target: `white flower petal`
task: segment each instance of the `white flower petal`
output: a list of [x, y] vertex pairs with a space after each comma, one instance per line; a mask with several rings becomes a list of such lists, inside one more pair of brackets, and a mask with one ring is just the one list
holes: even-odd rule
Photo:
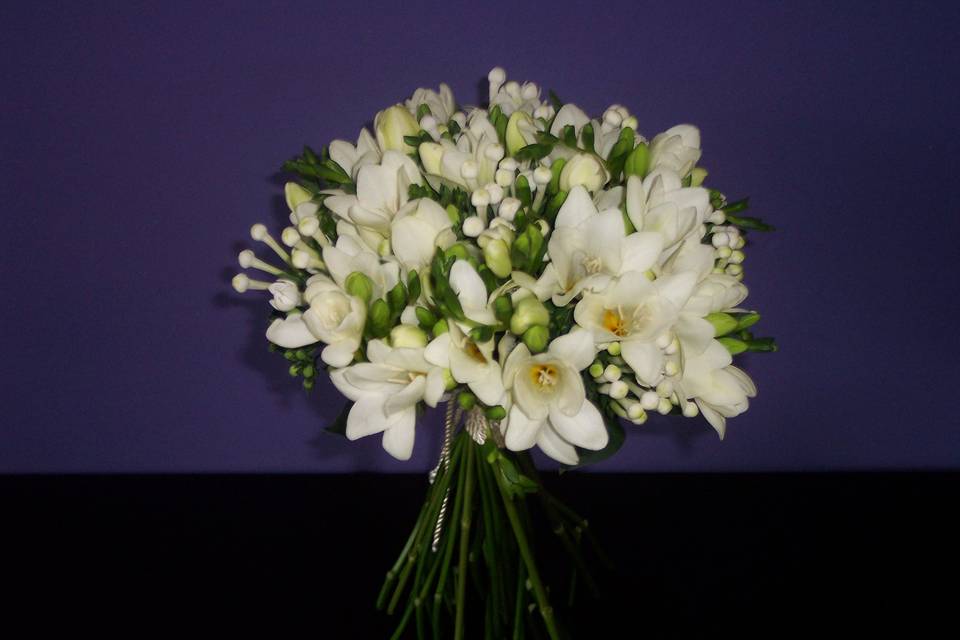
[[568, 364], [577, 371], [581, 371], [592, 364], [597, 352], [592, 335], [589, 331], [574, 327], [570, 332], [555, 339], [551, 342], [548, 349], [549, 353]]
[[383, 405], [387, 396], [372, 394], [367, 394], [359, 397], [355, 402], [348, 415], [346, 433], [347, 439], [354, 440], [383, 431], [391, 425], [391, 420], [384, 414]]
[[505, 440], [506, 447], [513, 451], [521, 451], [529, 449], [535, 444], [540, 431], [544, 423], [544, 419], [531, 419], [515, 404], [511, 409], [509, 415], [509, 420], [506, 431]]
[[504, 392], [504, 388], [501, 371], [499, 365], [495, 362], [491, 362], [486, 368], [485, 373], [479, 378], [467, 384], [471, 390], [483, 403], [489, 406], [493, 406], [501, 404]]
[[359, 340], [344, 339], [335, 343], [331, 343], [324, 348], [321, 353], [321, 358], [323, 362], [333, 367], [344, 367], [348, 365], [353, 361], [355, 353], [359, 346]]
[[412, 455], [415, 437], [416, 410], [411, 407], [399, 413], [399, 419], [383, 432], [382, 445], [385, 450], [396, 459], [404, 461], [409, 460]]
[[594, 450], [601, 450], [608, 444], [609, 438], [603, 419], [599, 411], [588, 399], [582, 403], [581, 409], [576, 415], [570, 416], [551, 406], [549, 422], [562, 438], [574, 445], [587, 449]]
[[269, 341], [281, 347], [288, 349], [294, 349], [317, 343], [319, 339], [310, 331], [300, 314], [292, 314], [283, 319], [274, 320], [266, 331], [266, 336]]
[[662, 370], [664, 358], [662, 351], [654, 344], [635, 340], [626, 340], [621, 343], [622, 357], [634, 371], [638, 380], [645, 385], [652, 387], [659, 383], [662, 378]]
[[551, 425], [547, 424], [540, 431], [536, 443], [541, 450], [549, 457], [563, 464], [570, 465], [575, 465], [580, 461], [576, 450], [574, 446], [564, 440], [555, 430]]
[[423, 398], [426, 387], [426, 377], [421, 375], [417, 377], [397, 392], [390, 396], [388, 400], [384, 403], [384, 413], [389, 416], [414, 408], [419, 401]]
[[555, 228], [568, 227], [576, 227], [598, 213], [598, 212], [588, 191], [583, 187], [578, 185], [572, 188], [557, 214], [555, 222]]

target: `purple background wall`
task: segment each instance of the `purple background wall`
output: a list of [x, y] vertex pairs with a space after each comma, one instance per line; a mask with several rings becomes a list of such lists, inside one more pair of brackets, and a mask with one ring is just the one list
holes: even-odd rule
[[533, 80], [595, 113], [614, 101], [630, 106], [647, 135], [686, 120], [700, 125], [713, 184], [736, 196], [751, 194], [755, 213], [778, 225], [780, 232], [760, 238], [748, 255], [749, 303], [764, 314], [763, 329], [779, 338], [781, 352], [747, 362], [762, 391], [748, 415], [733, 420], [723, 444], [703, 422], [658, 419], [632, 429], [623, 452], [599, 470], [792, 470], [960, 467], [960, 432], [954, 411], [957, 383], [958, 142], [958, 11], [955, 3], [772, 3], [661, 2], [420, 4], [416, 3], [165, 3], [9, 3], [0, 13], [0, 199], [3, 215], [0, 374], [0, 471], [327, 471], [424, 469], [435, 459], [437, 419], [422, 424], [413, 464], [393, 463], [374, 437], [354, 444], [319, 433], [342, 405], [329, 385], [306, 397], [262, 340], [265, 299], [234, 295], [228, 285], [238, 246], [255, 220], [281, 224], [276, 168], [305, 142], [318, 146], [335, 137], [351, 139], [375, 112], [421, 87], [448, 81], [462, 103], [474, 103], [489, 67], [503, 64], [512, 78]]

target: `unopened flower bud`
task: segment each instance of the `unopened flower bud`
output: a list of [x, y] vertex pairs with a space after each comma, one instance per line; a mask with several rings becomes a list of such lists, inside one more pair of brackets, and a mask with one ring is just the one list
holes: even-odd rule
[[509, 250], [506, 244], [500, 238], [487, 243], [483, 250], [484, 258], [487, 265], [494, 274], [500, 278], [506, 278], [512, 273], [512, 267]]
[[699, 409], [697, 405], [692, 402], [688, 402], [683, 408], [682, 412], [684, 417], [691, 418], [696, 417], [699, 413]]
[[508, 153], [513, 156], [522, 148], [533, 142], [535, 138], [533, 134], [534, 127], [532, 119], [526, 112], [518, 110], [511, 114], [506, 128], [505, 139]]
[[732, 316], [726, 313], [720, 312], [708, 314], [705, 318], [714, 328], [714, 336], [723, 336], [735, 330], [738, 325], [738, 321]]
[[603, 375], [604, 371], [604, 367], [602, 363], [598, 361], [594, 361], [589, 368], [588, 373], [594, 378], [599, 378]]
[[548, 325], [550, 318], [549, 313], [544, 305], [533, 294], [523, 298], [516, 303], [513, 315], [510, 321], [510, 331], [516, 335], [524, 335], [529, 329], [535, 325]]
[[297, 183], [293, 182], [287, 182], [284, 187], [285, 196], [288, 207], [293, 212], [299, 205], [305, 202], [309, 202], [312, 198], [312, 194]]
[[301, 302], [301, 294], [296, 284], [289, 280], [281, 279], [270, 285], [268, 291], [274, 296], [270, 301], [270, 305], [275, 309], [282, 312], [293, 311]]
[[580, 185], [592, 192], [599, 190], [605, 183], [607, 179], [606, 171], [600, 162], [594, 155], [580, 153], [567, 160], [560, 174], [559, 186], [562, 191], [569, 191], [572, 187]]
[[426, 346], [427, 342], [427, 336], [421, 329], [415, 326], [402, 324], [393, 328], [390, 333], [390, 342], [393, 347], [398, 348], [421, 348]]
[[373, 293], [374, 286], [372, 280], [365, 274], [359, 271], [354, 271], [346, 279], [344, 283], [345, 291], [350, 295], [361, 299], [365, 303], [369, 303]]
[[506, 295], [501, 295], [493, 303], [494, 314], [498, 321], [504, 323], [508, 323], [511, 319], [513, 312], [513, 306], [510, 297]]
[[609, 382], [613, 382], [619, 380], [622, 374], [621, 370], [616, 364], [610, 364], [606, 366], [603, 372], [603, 378]]
[[469, 237], [476, 237], [480, 235], [485, 228], [483, 221], [479, 216], [471, 216], [464, 220], [462, 228], [465, 235]]
[[374, 126], [378, 143], [382, 150], [394, 150], [406, 153], [413, 152], [413, 148], [404, 141], [404, 136], [415, 136], [421, 128], [411, 113], [404, 106], [397, 104], [377, 114], [374, 121]]
[[641, 178], [645, 177], [649, 169], [650, 159], [649, 146], [645, 143], [640, 143], [628, 156], [624, 165], [624, 172], [626, 176], [634, 175]]
[[534, 354], [539, 353], [545, 350], [549, 342], [549, 331], [546, 326], [540, 325], [535, 325], [526, 330], [523, 334], [522, 339], [524, 343], [530, 350]]
[[658, 407], [661, 397], [654, 391], [645, 391], [640, 398], [641, 407], [647, 410], [654, 410]]

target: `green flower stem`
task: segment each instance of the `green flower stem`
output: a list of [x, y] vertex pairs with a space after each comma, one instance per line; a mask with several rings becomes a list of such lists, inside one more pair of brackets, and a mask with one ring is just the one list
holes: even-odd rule
[[404, 564], [407, 558], [409, 552], [422, 526], [424, 526], [424, 519], [429, 505], [429, 501], [425, 501], [422, 507], [415, 525], [398, 558], [392, 568], [387, 572], [386, 577], [379, 594], [376, 603], [376, 608], [381, 611], [386, 603], [387, 596], [390, 588]]
[[525, 634], [524, 617], [523, 613], [524, 609], [525, 581], [525, 570], [522, 562], [518, 562], [516, 593], [516, 601], [514, 613], [513, 640], [522, 640]]
[[497, 637], [501, 637], [501, 617], [505, 615], [507, 603], [504, 591], [504, 585], [501, 580], [500, 572], [497, 535], [498, 530], [494, 528], [493, 509], [493, 496], [490, 483], [490, 466], [485, 464], [485, 457], [482, 449], [477, 446], [476, 451], [478, 459], [478, 484], [483, 509], [484, 545], [489, 552], [485, 554], [490, 580], [490, 597], [487, 601], [491, 611], [492, 623]]
[[[445, 585], [452, 559], [452, 555], [458, 531], [456, 527], [447, 527], [445, 535], [443, 557], [440, 563], [440, 574], [434, 596], [432, 616], [432, 625], [434, 638], [438, 640], [441, 636], [440, 631], [440, 619]], [[458, 522], [463, 505], [461, 488], [464, 484], [464, 478], [466, 470], [465, 465], [462, 465], [459, 470], [458, 480], [455, 486], [454, 508], [451, 518], [452, 522]], [[459, 444], [465, 436], [462, 432], [457, 438], [457, 444]]]
[[546, 592], [537, 570], [535, 559], [529, 545], [524, 528], [511, 497], [508, 493], [504, 480], [498, 470], [494, 469], [497, 482], [505, 509], [514, 532], [518, 547], [533, 586], [538, 605], [549, 636], [553, 640], [559, 640], [559, 635], [553, 614], [553, 610], [548, 600]]
[[425, 525], [418, 531], [416, 542], [413, 549], [407, 556], [405, 565], [402, 570], [393, 595], [387, 610], [388, 614], [392, 615], [395, 610], [414, 565], [418, 558], [422, 541], [429, 538], [432, 533], [431, 523], [435, 523], [446, 491], [450, 485], [451, 475], [448, 470], [454, 467], [462, 451], [462, 444], [458, 443], [454, 447], [451, 457], [450, 466], [445, 468], [443, 473], [434, 484], [428, 500], [428, 507]]
[[[549, 500], [538, 472], [528, 453], [518, 455], [520, 464], [525, 474], [532, 478], [539, 487], [538, 494], [545, 512], [550, 521], [553, 532], [557, 535], [568, 554], [573, 558], [575, 564], [574, 583], [578, 569], [591, 594], [595, 599], [600, 597], [599, 589], [588, 568], [582, 554], [578, 541], [574, 541], [556, 506]], [[570, 598], [572, 602], [573, 583]]]
[[[469, 547], [469, 538], [471, 523], [475, 455], [469, 455], [472, 451], [466, 455], [466, 475], [463, 490], [463, 503], [460, 515], [460, 543], [456, 595], [456, 604], [455, 640], [462, 640], [465, 632], [465, 619], [467, 563]], [[471, 438], [466, 441], [466, 447], [471, 448], [476, 448]]]

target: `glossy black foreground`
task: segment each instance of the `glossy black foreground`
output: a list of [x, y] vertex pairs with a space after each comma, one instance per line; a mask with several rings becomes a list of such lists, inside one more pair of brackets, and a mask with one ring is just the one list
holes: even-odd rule
[[[261, 637], [387, 638], [394, 622], [372, 609], [383, 574], [395, 558], [415, 518], [426, 484], [423, 476], [216, 475], [116, 476], [0, 476], [3, 563], [0, 574], [9, 589], [0, 606], [6, 620], [28, 621], [37, 631], [51, 623], [67, 624], [77, 631], [125, 629], [131, 638], [157, 625], [193, 630], [197, 614], [217, 627], [265, 621], [275, 629]], [[581, 589], [574, 610], [561, 612], [573, 638], [834, 637], [846, 630], [859, 638], [868, 630], [904, 629], [908, 637], [925, 637], [937, 620], [954, 617], [960, 528], [956, 521], [960, 473], [863, 473], [845, 474], [552, 475], [545, 478], [554, 491], [588, 518], [617, 565], [615, 572], [599, 572], [605, 598], [595, 602]], [[538, 544], [544, 553], [541, 563], [558, 593], [566, 594], [565, 577], [551, 570], [554, 545], [544, 528]], [[293, 624], [309, 625], [303, 634], [278, 630]], [[474, 625], [468, 638], [483, 638], [482, 629]]]

